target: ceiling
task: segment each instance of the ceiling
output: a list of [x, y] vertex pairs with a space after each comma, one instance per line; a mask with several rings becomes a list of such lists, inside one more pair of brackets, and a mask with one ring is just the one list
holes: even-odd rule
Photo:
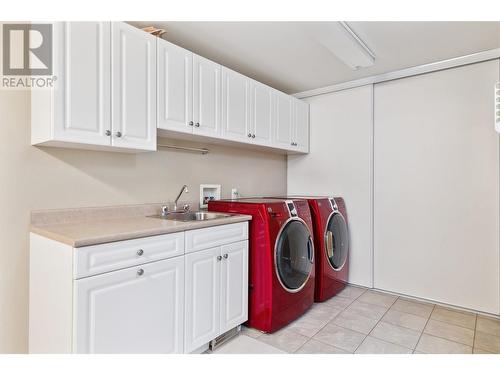
[[500, 47], [500, 22], [348, 22], [349, 26], [364, 42], [376, 56], [374, 66], [356, 71], [350, 69], [316, 39], [311, 31], [317, 28], [321, 22], [183, 22], [152, 21], [148, 22], [128, 22], [138, 27], [142, 27], [152, 25], [166, 29], [165, 39], [257, 80], [288, 93], [295, 93], [377, 74], [433, 62]]

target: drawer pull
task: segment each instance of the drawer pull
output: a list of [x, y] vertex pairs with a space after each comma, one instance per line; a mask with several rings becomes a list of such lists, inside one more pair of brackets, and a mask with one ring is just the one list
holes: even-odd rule
[[141, 249], [140, 248], [137, 252], [138, 257], [139, 256], [142, 256], [144, 253], [145, 252]]
[[138, 277], [139, 276], [142, 276], [144, 274], [144, 270], [143, 269], [139, 269], [137, 272]]

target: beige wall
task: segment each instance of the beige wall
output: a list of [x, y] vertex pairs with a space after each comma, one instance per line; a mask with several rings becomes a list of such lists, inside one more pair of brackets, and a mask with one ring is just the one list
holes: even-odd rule
[[222, 183], [223, 197], [229, 197], [231, 187], [238, 187], [242, 196], [259, 195], [283, 195], [286, 191], [286, 158], [282, 155], [210, 145], [204, 145], [212, 151], [207, 155], [203, 155], [169, 151], [161, 151], [136, 155], [105, 152], [49, 148], [39, 148], [30, 146], [29, 92], [0, 90], [0, 127], [2, 134], [0, 143], [0, 353], [27, 352], [28, 312], [28, 230], [30, 210], [38, 209], [94, 206], [172, 201], [184, 182], [191, 188], [189, 200], [198, 200], [199, 183]]

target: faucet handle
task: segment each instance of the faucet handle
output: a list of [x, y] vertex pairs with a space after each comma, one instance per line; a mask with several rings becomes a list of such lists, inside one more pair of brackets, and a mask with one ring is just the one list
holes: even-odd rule
[[190, 205], [188, 204], [184, 204], [183, 206], [183, 210], [187, 212], [188, 211], [190, 210]]
[[168, 211], [168, 207], [169, 206], [165, 205], [161, 207], [161, 214], [162, 216], [166, 216], [167, 215], [169, 210]]

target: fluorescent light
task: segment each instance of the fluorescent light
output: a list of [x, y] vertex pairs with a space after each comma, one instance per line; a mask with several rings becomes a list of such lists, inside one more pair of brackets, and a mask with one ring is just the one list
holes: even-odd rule
[[313, 33], [313, 38], [335, 55], [341, 61], [353, 70], [373, 66], [375, 62], [375, 55], [367, 46], [354, 32], [345, 22], [321, 22], [313, 26], [309, 31]]

